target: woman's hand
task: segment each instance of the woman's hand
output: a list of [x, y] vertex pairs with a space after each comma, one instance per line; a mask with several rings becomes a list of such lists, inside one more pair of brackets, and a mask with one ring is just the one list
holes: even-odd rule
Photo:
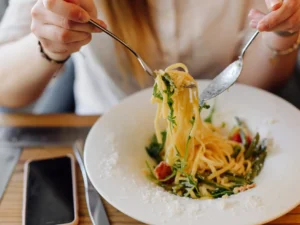
[[[96, 8], [92, 0], [38, 0], [31, 12], [32, 18], [31, 30], [39, 39], [47, 55], [56, 60], [64, 60], [71, 54], [80, 50], [81, 47], [87, 44], [91, 41], [91, 33], [96, 32], [102, 32], [98, 29], [97, 29], [92, 25], [87, 23], [90, 18], [96, 18], [97, 14]], [[99, 23], [106, 27], [105, 22], [98, 20]]]
[[300, 31], [300, 0], [265, 0], [269, 10], [271, 13], [265, 14], [258, 10], [254, 9], [250, 11], [249, 16], [251, 20], [250, 25], [251, 27], [257, 29], [262, 32], [263, 31], [289, 32], [292, 33]]

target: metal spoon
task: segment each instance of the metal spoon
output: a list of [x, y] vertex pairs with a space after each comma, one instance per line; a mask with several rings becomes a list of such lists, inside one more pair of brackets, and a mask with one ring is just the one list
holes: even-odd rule
[[247, 49], [260, 32], [256, 31], [255, 33], [250, 39], [243, 49], [240, 56], [239, 55], [239, 59], [235, 61], [222, 71], [219, 75], [215, 77], [212, 81], [203, 91], [200, 96], [200, 105], [202, 106], [204, 103], [206, 101], [217, 96], [226, 90], [234, 84], [237, 80], [240, 75], [243, 68], [243, 58]]

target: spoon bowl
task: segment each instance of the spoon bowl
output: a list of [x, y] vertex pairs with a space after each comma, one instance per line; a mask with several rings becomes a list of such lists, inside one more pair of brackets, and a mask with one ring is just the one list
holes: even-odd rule
[[256, 31], [252, 37], [250, 39], [243, 49], [240, 56], [238, 60], [237, 60], [232, 63], [222, 71], [219, 75], [215, 77], [212, 81], [203, 91], [200, 96], [200, 104], [202, 107], [205, 102], [206, 101], [215, 97], [222, 93], [229, 88], [236, 82], [242, 71], [243, 65], [243, 59], [246, 51], [250, 45], [257, 36], [259, 33], [259, 31]]

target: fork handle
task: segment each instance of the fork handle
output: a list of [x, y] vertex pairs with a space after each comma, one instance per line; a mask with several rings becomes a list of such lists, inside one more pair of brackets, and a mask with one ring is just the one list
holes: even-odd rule
[[100, 29], [107, 34], [116, 40], [123, 45], [129, 50], [137, 57], [138, 57], [138, 54], [127, 44], [119, 38], [114, 34], [105, 28], [103, 27], [97, 22], [93, 19], [91, 18], [89, 21], [89, 23], [95, 26]]

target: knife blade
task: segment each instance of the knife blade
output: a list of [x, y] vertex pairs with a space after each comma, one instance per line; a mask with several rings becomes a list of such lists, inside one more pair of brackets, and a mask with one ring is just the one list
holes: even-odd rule
[[0, 203], [2, 199], [2, 198], [9, 180], [19, 159], [21, 152], [21, 148], [7, 147], [5, 148], [0, 148]]
[[91, 127], [8, 127], [0, 126], [0, 147], [33, 147], [56, 146], [72, 146], [76, 139], [85, 139]]
[[85, 167], [82, 155], [83, 155], [83, 141], [79, 140], [78, 139], [73, 146], [73, 150], [76, 158], [78, 162], [82, 173], [85, 189], [85, 191], [86, 201], [90, 217], [92, 221], [93, 225], [110, 225], [106, 212], [99, 194], [93, 185], [88, 177]]

